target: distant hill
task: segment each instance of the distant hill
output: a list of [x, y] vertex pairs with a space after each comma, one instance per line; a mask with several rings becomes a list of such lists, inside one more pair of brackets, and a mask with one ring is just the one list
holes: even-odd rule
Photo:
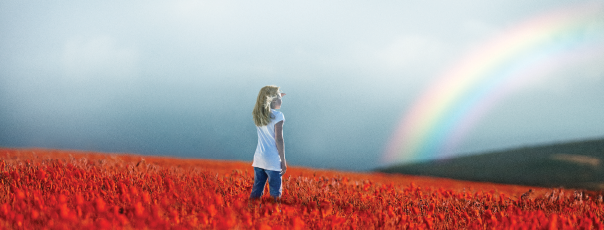
[[604, 138], [602, 139], [590, 140], [511, 149], [455, 158], [418, 163], [398, 165], [376, 169], [375, 171], [390, 173], [397, 173], [415, 175], [423, 175], [475, 181], [554, 187], [577, 188], [592, 190], [604, 190]]

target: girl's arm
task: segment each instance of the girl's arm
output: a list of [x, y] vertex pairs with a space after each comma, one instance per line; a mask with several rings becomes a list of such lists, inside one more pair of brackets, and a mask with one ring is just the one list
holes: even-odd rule
[[281, 121], [275, 124], [275, 140], [277, 148], [281, 162], [281, 175], [285, 174], [287, 167], [287, 166], [284, 154], [284, 146], [283, 131], [283, 127], [284, 121]]

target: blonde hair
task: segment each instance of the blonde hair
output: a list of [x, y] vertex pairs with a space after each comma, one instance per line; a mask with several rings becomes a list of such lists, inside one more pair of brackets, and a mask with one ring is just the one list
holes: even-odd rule
[[278, 98], [279, 91], [279, 87], [272, 85], [264, 86], [260, 91], [258, 95], [256, 103], [253, 110], [253, 118], [255, 125], [259, 127], [268, 125], [272, 119], [271, 114], [271, 103], [274, 99]]

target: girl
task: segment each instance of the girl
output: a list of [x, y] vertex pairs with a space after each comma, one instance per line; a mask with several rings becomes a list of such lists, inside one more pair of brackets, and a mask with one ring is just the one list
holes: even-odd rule
[[258, 142], [253, 161], [254, 173], [254, 184], [251, 192], [250, 199], [260, 198], [263, 194], [264, 189], [267, 179], [269, 184], [270, 194], [276, 200], [282, 195], [281, 177], [286, 171], [287, 167], [284, 152], [283, 128], [284, 118], [283, 114], [275, 109], [280, 109], [282, 102], [282, 98], [286, 94], [279, 91], [279, 87], [271, 85], [262, 88], [259, 93], [253, 111], [253, 119], [257, 129], [258, 138]]

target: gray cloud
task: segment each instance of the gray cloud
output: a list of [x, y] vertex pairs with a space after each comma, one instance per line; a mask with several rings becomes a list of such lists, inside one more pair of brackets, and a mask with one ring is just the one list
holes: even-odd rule
[[[67, 148], [204, 158], [251, 160], [257, 139], [250, 114], [257, 92], [264, 85], [277, 84], [287, 93], [282, 110], [286, 117], [285, 134], [288, 160], [291, 164], [365, 171], [376, 166], [385, 145], [399, 120], [426, 87], [469, 50], [498, 35], [507, 28], [533, 15], [565, 5], [564, 1], [525, 2], [521, 1], [390, 2], [374, 3], [359, 1], [346, 2], [316, 1], [293, 2], [271, 1], [249, 2], [192, 1], [107, 1], [92, 3], [69, 1], [35, 2], [3, 1], [0, 5], [0, 89], [0, 146]], [[602, 114], [602, 59], [594, 59], [533, 83], [497, 106], [459, 149], [461, 153], [525, 144], [599, 136], [603, 127], [597, 114]]]

